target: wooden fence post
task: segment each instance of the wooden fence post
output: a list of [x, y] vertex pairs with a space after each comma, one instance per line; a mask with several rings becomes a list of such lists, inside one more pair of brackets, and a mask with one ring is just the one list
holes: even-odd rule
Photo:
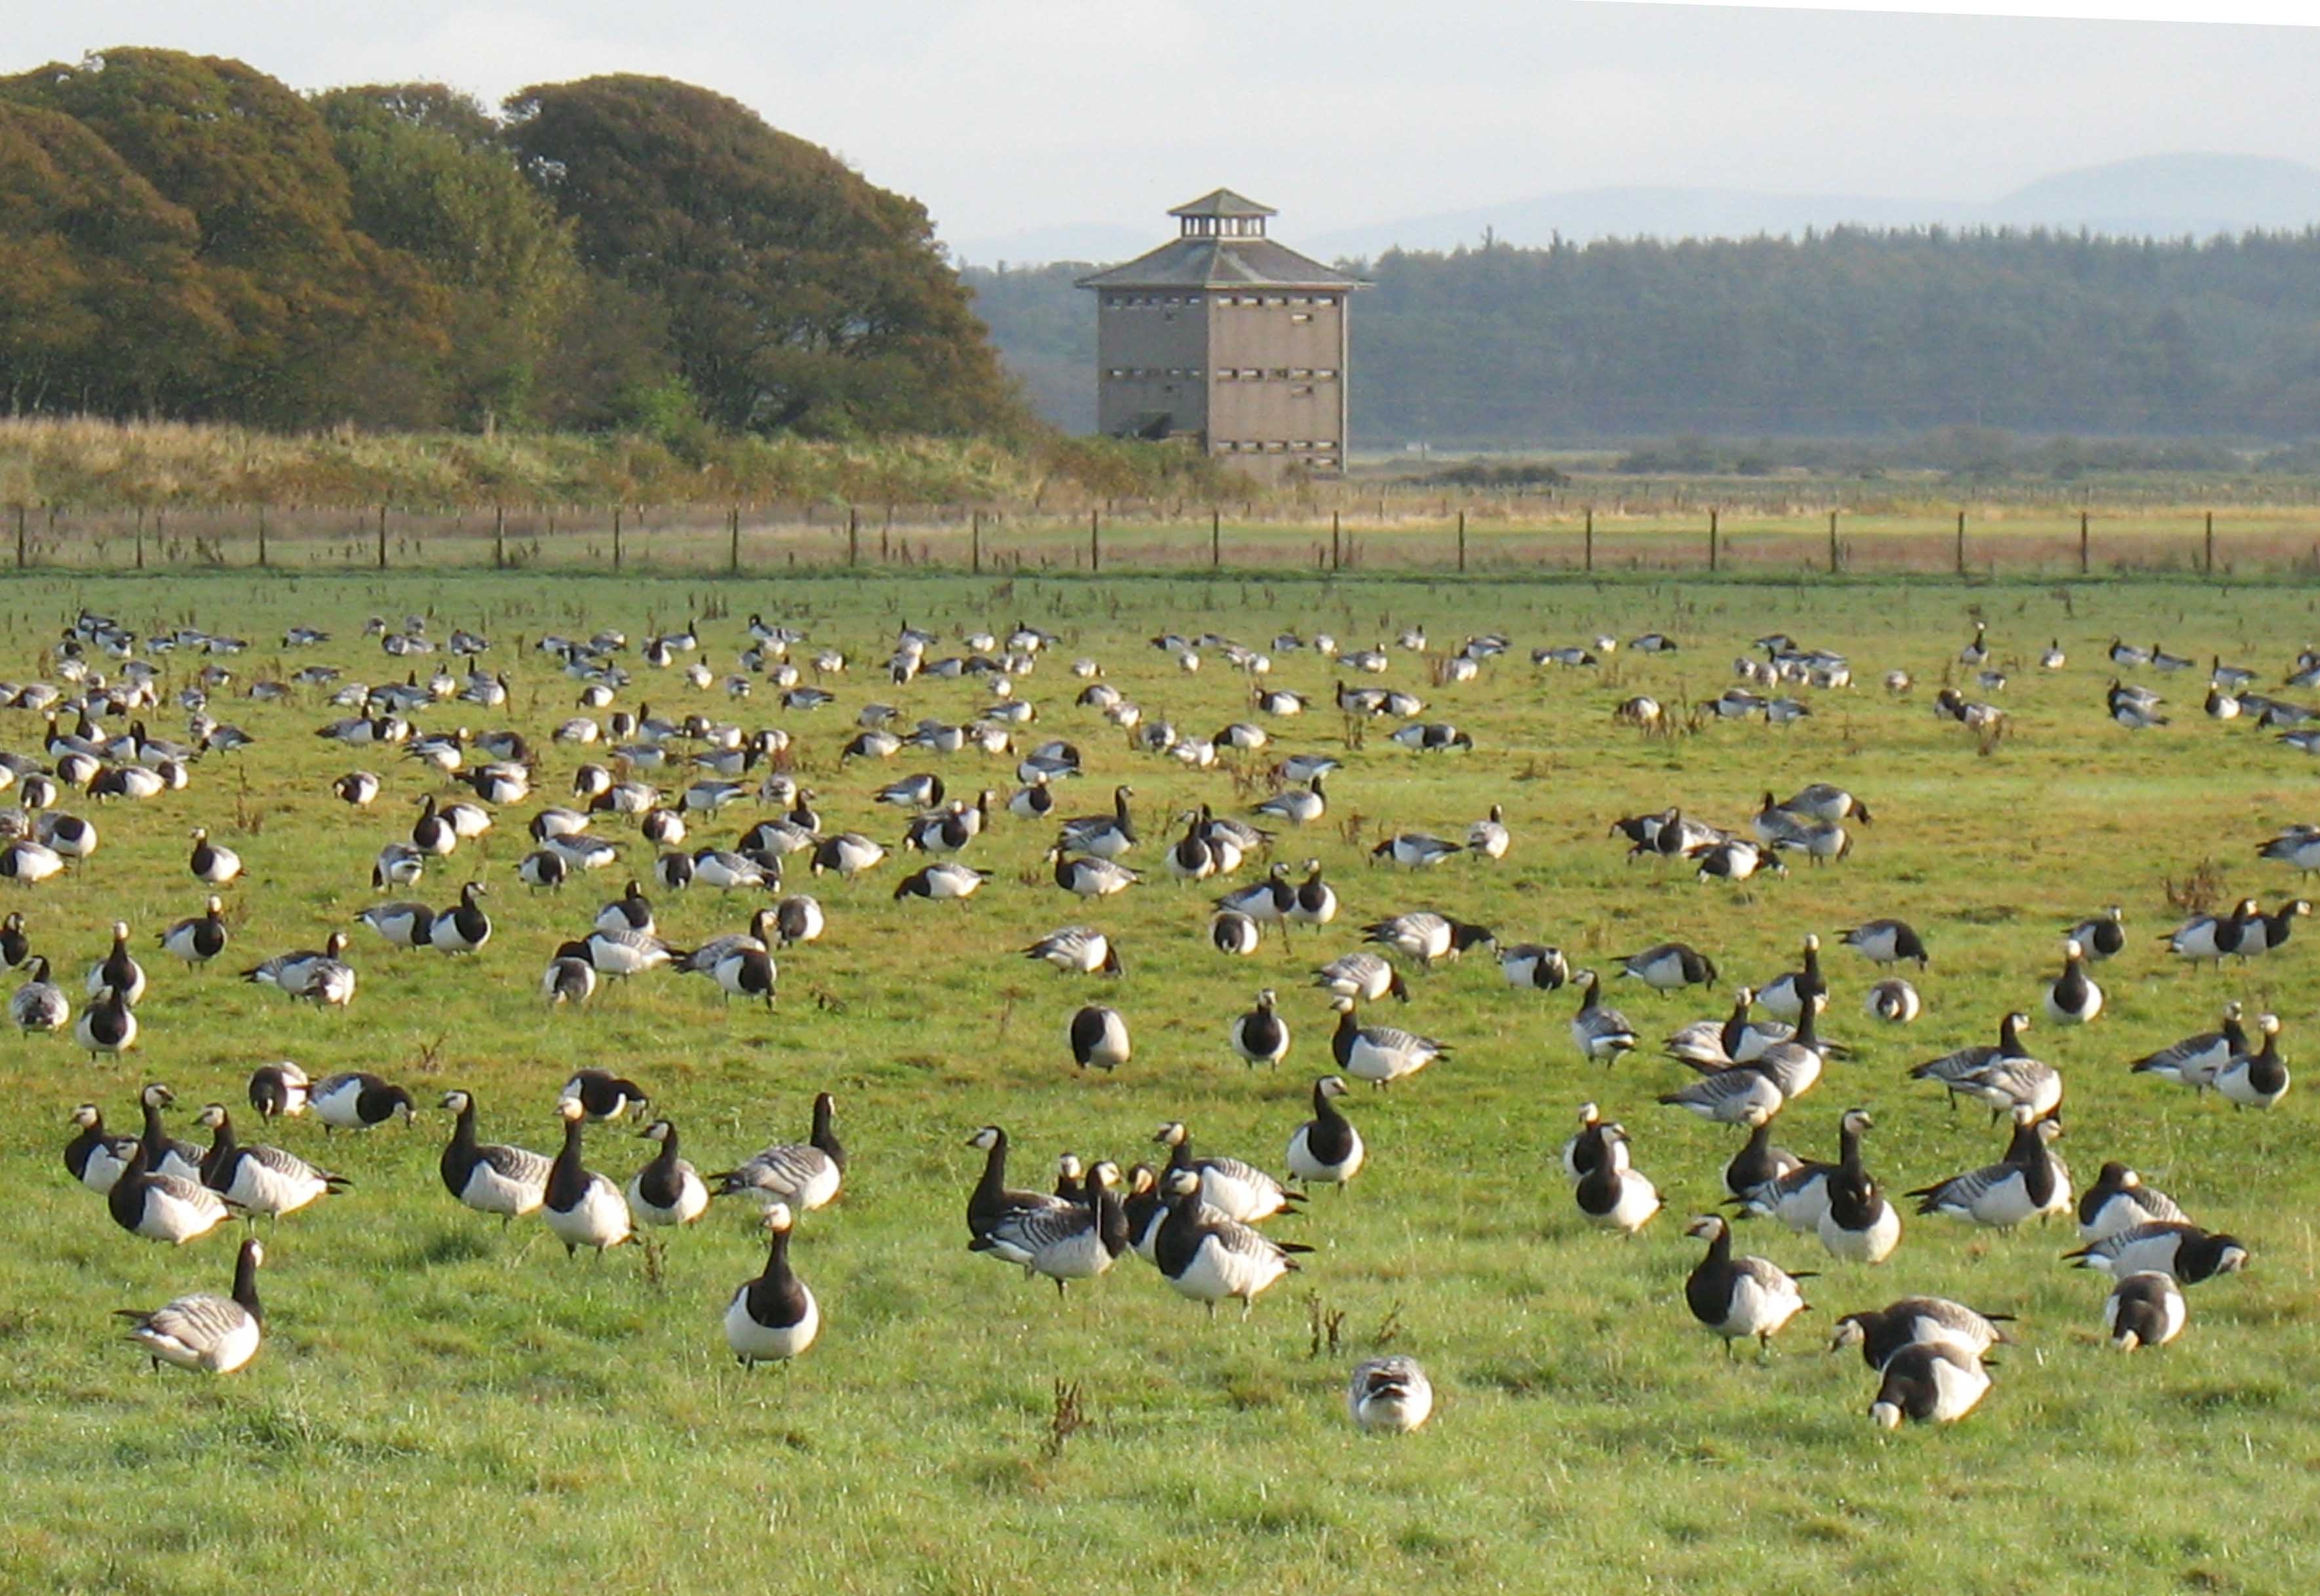
[[1954, 564], [1956, 575], [1963, 577], [1967, 574], [1966, 554], [1966, 511], [1959, 509], [1956, 519]]
[[28, 543], [26, 523], [26, 510], [23, 504], [20, 503], [14, 507], [16, 546], [16, 563], [19, 569], [23, 569], [27, 564]]
[[1710, 573], [1715, 573], [1718, 570], [1719, 511], [1712, 507], [1709, 512], [1708, 535], [1708, 567]]
[[257, 508], [258, 564], [262, 569], [267, 567], [268, 561], [267, 504], [261, 502]]
[[859, 526], [858, 507], [849, 505], [847, 516], [847, 563], [850, 568], [858, 564], [859, 552]]
[[494, 569], [503, 569], [505, 563], [504, 540], [504, 504], [494, 504]]
[[145, 510], [141, 505], [137, 508], [135, 518], [135, 569], [141, 571], [144, 567], [144, 532]]
[[1456, 534], [1457, 570], [1463, 574], [1467, 569], [1466, 527], [1466, 512], [1462, 509], [1457, 514]]
[[1594, 568], [1594, 509], [1590, 505], [1585, 511], [1583, 543], [1583, 570], [1590, 574]]
[[729, 573], [738, 576], [740, 571], [740, 508], [737, 502], [729, 508]]
[[2215, 513], [2211, 510], [2205, 514], [2205, 539], [2204, 556], [2205, 573], [2211, 577], [2215, 570]]
[[971, 511], [971, 573], [978, 575], [982, 568], [981, 533], [982, 522], [982, 513], [979, 508]]
[[1332, 573], [1341, 570], [1341, 531], [1339, 512], [1333, 510], [1331, 520], [1331, 545], [1330, 562]]
[[1092, 574], [1100, 571], [1101, 558], [1100, 530], [1100, 510], [1092, 508], [1090, 513], [1090, 568]]
[[384, 502], [377, 507], [376, 555], [377, 569], [383, 571], [388, 569], [387, 523], [388, 508]]
[[623, 522], [622, 507], [616, 504], [612, 512], [612, 569], [616, 573], [621, 570], [623, 554], [622, 546], [622, 529]]
[[1211, 561], [1212, 570], [1221, 569], [1220, 524], [1220, 510], [1213, 505], [1211, 510]]
[[1839, 513], [1835, 510], [1830, 510], [1828, 518], [1828, 573], [1832, 575], [1838, 574], [1840, 567], [1840, 556], [1838, 535]]
[[2089, 573], [2089, 512], [2083, 508], [2080, 518], [2079, 539], [2079, 570], [2082, 576]]

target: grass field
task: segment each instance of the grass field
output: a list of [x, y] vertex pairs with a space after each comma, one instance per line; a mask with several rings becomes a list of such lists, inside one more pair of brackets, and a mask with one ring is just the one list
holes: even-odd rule
[[[876, 669], [897, 627], [1045, 626], [1066, 641], [1020, 690], [1088, 759], [1072, 813], [1129, 780], [1147, 838], [1190, 803], [1253, 803], [1273, 753], [1322, 748], [1345, 761], [1328, 818], [1279, 848], [1328, 865], [1345, 903], [1335, 927], [1234, 960], [1207, 944], [1207, 889], [1153, 878], [1090, 907], [1046, 881], [1047, 833], [1003, 817], [965, 856], [995, 878], [966, 906], [890, 901], [905, 862], [818, 886], [831, 932], [784, 957], [776, 1008], [724, 1007], [706, 983], [646, 977], [553, 1015], [537, 1001], [542, 961], [628, 879], [616, 870], [538, 898], [515, 881], [521, 812], [402, 895], [448, 904], [471, 874], [490, 883], [496, 935], [473, 960], [388, 950], [358, 926], [352, 1010], [315, 1014], [234, 977], [263, 955], [318, 942], [369, 902], [369, 859], [440, 784], [414, 762], [315, 740], [322, 704], [214, 706], [262, 741], [201, 766], [190, 791], [96, 814], [103, 846], [71, 879], [4, 894], [72, 987], [124, 917], [153, 978], [138, 1053], [94, 1069], [66, 1038], [8, 1041], [0, 1173], [14, 1219], [0, 1268], [9, 1468], [0, 1472], [0, 1584], [84, 1592], [820, 1589], [1002, 1593], [1132, 1583], [1218, 1591], [1582, 1590], [2307, 1591], [2319, 1571], [2320, 1165], [2305, 1093], [2256, 1115], [2126, 1074], [2125, 1060], [2212, 1023], [2227, 996], [2281, 1014], [2292, 1067], [2312, 1014], [2313, 932], [2251, 967], [2195, 971], [2162, 955], [2169, 887], [2212, 859], [2229, 894], [2295, 890], [2252, 847], [2281, 822], [2320, 819], [2314, 763], [2247, 725], [2216, 726], [2177, 677], [2172, 727], [2131, 735], [2102, 714], [2111, 635], [2276, 671], [2320, 629], [2310, 586], [2165, 581], [2025, 584], [983, 579], [626, 580], [481, 574], [298, 577], [239, 573], [13, 581], [0, 626], [0, 675], [27, 681], [83, 603], [142, 628], [190, 624], [252, 637], [233, 687], [319, 659], [374, 682], [404, 674], [358, 636], [371, 613], [485, 630], [515, 689], [506, 712], [442, 705], [423, 725], [520, 727], [544, 749], [539, 802], [562, 801], [581, 752], [545, 744], [574, 686], [529, 645], [544, 633], [700, 626], [721, 670], [752, 610], [802, 625], [857, 662], [817, 715], [698, 693], [641, 665], [627, 703], [789, 726], [829, 824], [898, 837], [869, 793], [910, 769], [1008, 789], [1012, 761], [922, 755], [840, 770], [835, 755], [865, 700], [956, 721], [985, 699], [971, 681], [889, 687]], [[2118, 1157], [2254, 1252], [2246, 1275], [2198, 1287], [2180, 1344], [2122, 1361], [2099, 1339], [2100, 1277], [2062, 1267], [2065, 1225], [1999, 1237], [1913, 1214], [1896, 1258], [1867, 1270], [1757, 1221], [1741, 1245], [1820, 1276], [1769, 1364], [1731, 1363], [1683, 1309], [1684, 1218], [1710, 1205], [1736, 1136], [1651, 1103], [1686, 1074], [1651, 1050], [1609, 1072], [1578, 1063], [1565, 1027], [1576, 997], [1513, 991], [1483, 953], [1413, 978], [1415, 1001], [1382, 1017], [1451, 1042], [1455, 1056], [1391, 1091], [1347, 1100], [1372, 1152], [1361, 1178], [1271, 1229], [1319, 1249], [1247, 1321], [1207, 1318], [1135, 1258], [1069, 1299], [965, 1250], [974, 1126], [1004, 1124], [1029, 1186], [1063, 1149], [1132, 1163], [1161, 1121], [1187, 1120], [1201, 1147], [1274, 1165], [1327, 1059], [1330, 1016], [1305, 974], [1386, 913], [1434, 905], [1595, 963], [1670, 937], [1702, 946], [1726, 974], [1712, 995], [1611, 990], [1650, 1041], [1792, 964], [1799, 937], [1897, 914], [1927, 936], [1926, 1017], [1898, 1032], [1860, 1014], [1867, 967], [1838, 952], [1827, 1032], [1858, 1050], [1780, 1122], [1784, 1145], [1828, 1158], [1844, 1107], [1872, 1109], [1870, 1167], [1896, 1192], [1995, 1159], [2005, 1136], [1905, 1074], [2036, 1003], [2066, 922], [2117, 902], [2133, 933], [2094, 1027], [2029, 1039], [2070, 1080], [2064, 1153], [2081, 1185]], [[851, 1160], [841, 1201], [802, 1222], [793, 1255], [826, 1314], [820, 1342], [793, 1367], [742, 1372], [726, 1355], [717, 1317], [763, 1257], [747, 1215], [720, 1206], [662, 1252], [569, 1263], [540, 1226], [500, 1227], [451, 1202], [434, 1174], [446, 1115], [348, 1140], [299, 1121], [261, 1134], [349, 1174], [356, 1187], [283, 1224], [263, 1278], [270, 1337], [250, 1369], [217, 1382], [149, 1369], [108, 1312], [228, 1282], [232, 1245], [221, 1234], [173, 1251], [119, 1231], [58, 1159], [78, 1101], [133, 1130], [137, 1086], [167, 1080], [189, 1114], [283, 1057], [402, 1079], [427, 1107], [452, 1086], [476, 1093], [485, 1136], [554, 1150], [554, 1090], [575, 1064], [613, 1063], [643, 1079], [702, 1169], [803, 1132], [812, 1093], [833, 1090]], [[1475, 683], [1436, 690], [1414, 654], [1386, 675], [1473, 734], [1473, 753], [1419, 757], [1322, 712], [1282, 722], [1249, 773], [1195, 772], [1143, 753], [1073, 699], [1068, 660], [1092, 654], [1147, 710], [1203, 735], [1247, 714], [1247, 681], [1216, 658], [1188, 676], [1144, 641], [1163, 629], [1264, 642], [1284, 627], [1367, 645], [1412, 622], [1442, 650], [1493, 627], [1516, 645]], [[1821, 1351], [1836, 1314], [1921, 1292], [2021, 1315], [1988, 1402], [1962, 1426], [1880, 1435], [1860, 1359]], [[1848, 861], [1735, 892], [1624, 857], [1611, 818], [1667, 805], [1743, 826], [1763, 789], [1846, 785], [1876, 813]], [[1815, 696], [1811, 719], [1648, 740], [1609, 721], [1627, 693], [1704, 703], [1754, 636], [1776, 628], [1851, 654], [1860, 689]], [[1554, 1159], [1584, 1099], [1626, 1123], [1668, 1209], [1626, 1242], [1583, 1225]], [[249, 860], [224, 967], [185, 972], [150, 943], [202, 897], [183, 858], [202, 823]], [[1399, 1442], [1358, 1436], [1342, 1409], [1347, 1366], [1385, 1345], [1424, 1360], [1440, 1393], [1433, 1424]], [[2014, 732], [1987, 751], [1926, 708], [1978, 617], [2019, 671], [2003, 696]], [[1407, 877], [1365, 859], [1391, 829], [1457, 834], [1499, 801], [1516, 836], [1508, 860]], [[1083, 919], [1116, 933], [1128, 973], [1100, 986], [1015, 957], [1038, 934]], [[1091, 999], [1127, 1014], [1137, 1055], [1114, 1077], [1076, 1075], [1062, 1030]], [[1296, 1041], [1277, 1074], [1246, 1069], [1224, 1033], [1261, 985], [1278, 987]], [[1582, 672], [1534, 671], [1528, 648], [1654, 627], [1685, 646]], [[750, 905], [702, 891], [656, 897], [673, 942], [741, 928]], [[593, 1127], [589, 1164], [626, 1182], [648, 1144]], [[326, 784], [357, 763], [387, 777], [375, 809], [350, 816]], [[1333, 672], [1310, 652], [1276, 655], [1273, 681], [1326, 697]], [[39, 718], [4, 713], [0, 745], [37, 752]], [[297, 621], [337, 633], [305, 655], [270, 646]], [[2057, 636], [2072, 660], [2050, 676], [2033, 662]], [[1896, 666], [1919, 677], [1908, 699], [1875, 686]]]

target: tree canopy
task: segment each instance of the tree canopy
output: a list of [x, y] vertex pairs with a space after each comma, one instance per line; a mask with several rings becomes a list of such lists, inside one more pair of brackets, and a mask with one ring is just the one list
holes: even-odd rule
[[871, 185], [820, 149], [773, 129], [739, 104], [670, 80], [619, 77], [527, 89], [500, 114], [438, 83], [364, 86], [305, 97], [240, 62], [161, 50], [121, 49], [0, 80], [0, 397], [12, 408], [312, 426], [350, 420], [380, 427], [557, 424], [815, 433], [982, 432], [1011, 428], [1023, 415], [920, 205]]

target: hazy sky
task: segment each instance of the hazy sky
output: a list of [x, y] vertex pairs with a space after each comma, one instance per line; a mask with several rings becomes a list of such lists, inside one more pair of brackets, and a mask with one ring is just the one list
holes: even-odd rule
[[366, 81], [440, 77], [494, 100], [524, 85], [616, 70], [666, 74], [720, 90], [928, 204], [946, 239], [981, 241], [1053, 224], [1108, 223], [1153, 230], [1165, 207], [1222, 182], [1283, 208], [1287, 229], [1304, 233], [1578, 187], [1669, 185], [1980, 199], [2060, 169], [2151, 152], [2212, 149], [2320, 160], [2320, 28], [2055, 20], [1504, 0], [539, 0], [531, 5], [417, 0], [338, 6], [328, 0], [89, 0], [63, 6], [1, 0], [0, 69], [15, 70], [115, 44], [149, 43], [239, 57], [304, 89]]

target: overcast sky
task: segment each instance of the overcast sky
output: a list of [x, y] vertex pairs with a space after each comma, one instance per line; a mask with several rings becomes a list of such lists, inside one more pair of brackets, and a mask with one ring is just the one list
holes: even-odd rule
[[2202, 149], [2320, 159], [2320, 28], [1925, 15], [1502, 0], [539, 0], [531, 5], [416, 0], [342, 6], [321, 0], [86, 0], [66, 6], [3, 0], [0, 68], [13, 71], [116, 44], [146, 43], [238, 57], [301, 88], [412, 78], [443, 79], [495, 100], [525, 85], [616, 70], [664, 74], [719, 89], [928, 205], [946, 239], [983, 241], [1060, 223], [1157, 229], [1166, 206], [1224, 183], [1282, 208], [1285, 232], [1310, 233], [1564, 189], [1659, 185], [1980, 199], [2057, 170], [2142, 154]]

